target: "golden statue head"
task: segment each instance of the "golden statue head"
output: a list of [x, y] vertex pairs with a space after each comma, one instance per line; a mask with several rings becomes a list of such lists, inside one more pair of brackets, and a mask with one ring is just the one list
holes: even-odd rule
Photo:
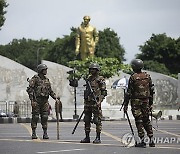
[[89, 20], [90, 21], [91, 20], [90, 16], [84, 16], [83, 19], [85, 20]]

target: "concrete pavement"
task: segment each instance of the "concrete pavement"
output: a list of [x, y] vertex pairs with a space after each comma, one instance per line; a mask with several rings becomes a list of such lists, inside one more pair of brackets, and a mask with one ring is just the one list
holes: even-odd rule
[[[103, 129], [101, 138], [102, 142], [101, 144], [93, 144], [92, 142], [95, 138], [95, 125], [92, 125], [91, 134], [91, 143], [83, 144], [78, 142], [84, 138], [84, 123], [81, 121], [74, 135], [72, 135], [72, 131], [74, 126], [75, 126], [75, 122], [60, 122], [60, 140], [57, 140], [57, 133], [56, 122], [48, 122], [48, 132], [50, 139], [48, 140], [43, 140], [42, 137], [43, 132], [41, 128], [41, 124], [39, 122], [37, 130], [38, 140], [31, 140], [31, 132], [30, 123], [0, 124], [0, 153], [5, 154], [37, 154], [43, 153], [52, 154], [57, 153], [72, 154], [119, 154], [117, 153], [128, 154], [132, 153], [135, 154], [152, 154], [156, 153], [160, 154], [169, 153], [174, 153], [172, 154], [180, 153], [180, 125], [179, 121], [174, 120], [170, 121], [163, 120], [158, 122], [158, 130], [154, 132], [156, 147], [154, 148], [150, 148], [147, 143], [147, 148], [137, 148], [133, 147], [133, 140], [129, 140], [131, 137], [131, 132], [127, 121], [103, 121]], [[136, 135], [137, 134], [136, 129], [134, 125], [134, 121], [132, 120], [133, 127]], [[155, 122], [153, 124], [155, 128], [157, 128]], [[148, 142], [148, 138], [146, 138], [146, 142]]]

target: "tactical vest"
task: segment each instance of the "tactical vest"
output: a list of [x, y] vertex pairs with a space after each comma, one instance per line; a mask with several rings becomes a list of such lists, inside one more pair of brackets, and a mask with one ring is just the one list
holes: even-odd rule
[[151, 78], [150, 77], [146, 72], [142, 72], [140, 73], [135, 73], [131, 76], [132, 78], [133, 83], [132, 87], [133, 85], [132, 90], [133, 88], [132, 95], [131, 93], [132, 98], [146, 98], [150, 97], [150, 88], [149, 86]]
[[[104, 78], [100, 76], [96, 77], [98, 78], [93, 78], [91, 75], [88, 79], [89, 82], [93, 91], [95, 96], [96, 96], [97, 101], [98, 101], [101, 95], [102, 88], [104, 88], [106, 87], [103, 87], [103, 83], [101, 83]], [[90, 91], [90, 90], [86, 85], [86, 90], [84, 92], [84, 99], [88, 101], [95, 101], [93, 96]]]
[[37, 75], [34, 76], [36, 79], [35, 91], [36, 97], [49, 97], [51, 90], [51, 86], [48, 78], [45, 77], [45, 79], [42, 79]]

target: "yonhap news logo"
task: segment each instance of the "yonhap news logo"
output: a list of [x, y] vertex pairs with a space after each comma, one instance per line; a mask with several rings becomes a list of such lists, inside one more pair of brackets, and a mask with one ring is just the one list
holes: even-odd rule
[[134, 136], [130, 133], [127, 133], [123, 135], [122, 138], [122, 143], [126, 145], [127, 146], [134, 146], [135, 144], [135, 140]]
[[[166, 137], [153, 137], [153, 140], [155, 144], [179, 144], [180, 142], [180, 137], [168, 137], [164, 136]], [[126, 145], [127, 146], [134, 146], [136, 141], [138, 144], [140, 141], [139, 137], [135, 136], [134, 137], [131, 133], [127, 133], [123, 135], [122, 138], [122, 143]], [[145, 137], [144, 140], [144, 142], [148, 144], [150, 141], [149, 137]]]

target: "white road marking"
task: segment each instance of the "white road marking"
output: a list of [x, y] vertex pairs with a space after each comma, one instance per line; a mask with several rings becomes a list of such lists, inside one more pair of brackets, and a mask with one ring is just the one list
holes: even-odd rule
[[180, 150], [180, 147], [157, 147], [155, 148], [166, 149], [171, 149]]
[[180, 137], [180, 135], [173, 133], [163, 130], [158, 129], [157, 131], [167, 134], [174, 135], [172, 136]]
[[86, 149], [71, 149], [69, 150], [64, 150], [54, 151], [50, 151], [38, 152], [35, 153], [45, 154], [48, 153], [53, 153], [66, 152], [78, 151], [82, 151]]
[[[27, 129], [30, 135], [32, 134], [32, 131], [30, 126], [26, 124], [21, 123], [21, 125]], [[37, 139], [33, 139], [33, 141], [38, 142], [42, 141], [41, 140], [38, 136], [37, 134]]]

